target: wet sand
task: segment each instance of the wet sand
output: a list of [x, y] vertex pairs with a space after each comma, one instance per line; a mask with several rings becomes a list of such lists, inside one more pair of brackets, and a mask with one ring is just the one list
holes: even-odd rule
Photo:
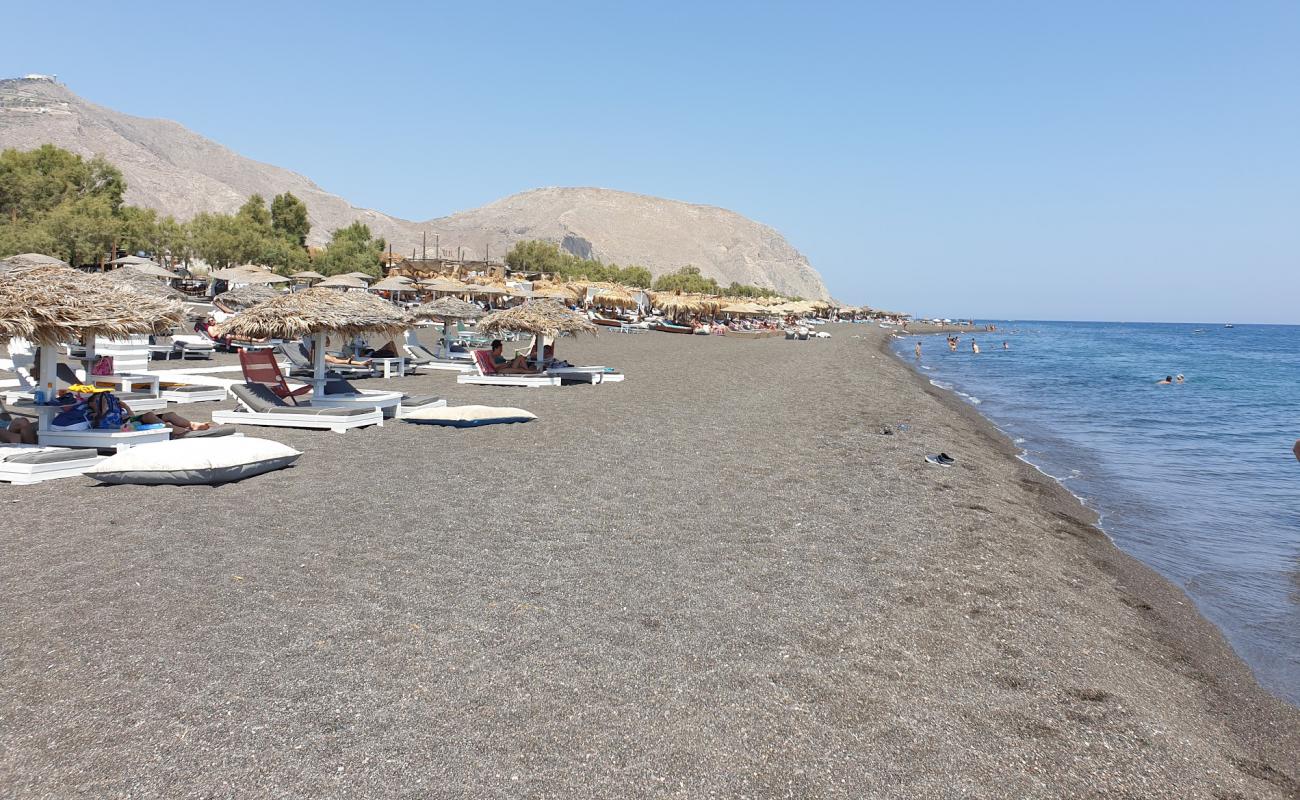
[[[7, 524], [0, 546], [0, 794], [16, 797], [874, 797], [1295, 797], [1300, 713], [1265, 693], [1185, 595], [1113, 547], [1070, 494], [1015, 457], [1014, 447], [972, 409], [929, 385], [887, 352], [879, 327], [830, 325], [831, 341], [611, 334], [562, 345], [561, 357], [624, 368], [625, 384], [539, 389], [457, 386], [450, 372], [365, 385], [531, 409], [538, 422], [462, 431], [398, 423], [344, 434], [244, 427], [245, 434], [280, 440], [305, 452], [295, 468], [222, 487], [100, 487], [84, 477], [0, 490]], [[943, 450], [959, 459], [953, 468], [929, 466], [922, 456]], [[179, 408], [196, 419], [230, 403]]]

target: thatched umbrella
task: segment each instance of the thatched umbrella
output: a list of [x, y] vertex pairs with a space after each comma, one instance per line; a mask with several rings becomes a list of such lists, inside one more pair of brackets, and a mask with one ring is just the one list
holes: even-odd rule
[[415, 290], [415, 285], [410, 279], [399, 276], [393, 276], [382, 279], [368, 287], [370, 291], [409, 292]]
[[316, 284], [314, 288], [363, 289], [367, 288], [368, 284], [364, 281], [352, 275], [344, 274], [329, 277]]
[[130, 265], [107, 273], [103, 274], [104, 279], [131, 290], [157, 298], [182, 300], [186, 297], [182, 293], [162, 282], [155, 277], [151, 277], [152, 273], [140, 271]]
[[443, 357], [450, 357], [451, 347], [450, 327], [453, 320], [466, 319], [477, 319], [483, 316], [485, 312], [475, 305], [453, 297], [444, 297], [430, 303], [422, 304], [411, 311], [412, 316], [418, 320], [441, 318], [443, 325]]
[[66, 268], [70, 267], [67, 263], [54, 257], [35, 253], [28, 253], [11, 256], [0, 260], [0, 272], [15, 269], [19, 269], [43, 266], [57, 266]]
[[609, 284], [600, 287], [592, 297], [592, 303], [608, 307], [617, 307], [631, 309], [640, 307], [638, 300], [625, 287], [615, 284]]
[[375, 280], [375, 276], [371, 274], [359, 271], [352, 271], [344, 275], [368, 282]]
[[169, 280], [179, 278], [177, 274], [166, 269], [156, 263], [149, 261], [142, 261], [123, 265], [118, 271], [130, 271], [147, 276]]
[[213, 304], [221, 310], [227, 313], [236, 313], [279, 296], [283, 293], [266, 285], [248, 285], [222, 293], [213, 298]]
[[98, 275], [86, 274], [67, 266], [18, 267], [0, 273], [0, 341], [20, 337], [41, 344], [40, 373], [42, 379], [57, 386], [57, 346], [60, 342], [77, 340], [87, 343], [89, 349], [95, 337], [120, 338], [136, 334], [165, 333], [183, 318], [183, 305], [176, 300], [151, 296], [134, 291]]
[[325, 334], [335, 332], [347, 337], [367, 333], [383, 333], [395, 336], [409, 328], [413, 321], [412, 316], [379, 297], [364, 292], [337, 292], [317, 286], [297, 292], [287, 293], [249, 309], [225, 322], [213, 327], [213, 336], [231, 336], [244, 339], [295, 339], [313, 336], [313, 385], [317, 396], [323, 395], [326, 381], [325, 348]]
[[539, 299], [527, 301], [520, 305], [488, 314], [476, 326], [480, 332], [489, 335], [498, 335], [508, 332], [530, 333], [535, 337], [537, 357], [541, 359], [545, 339], [565, 335], [576, 335], [582, 333], [596, 334], [597, 327], [586, 317], [572, 311], [552, 301]]
[[699, 295], [663, 292], [653, 294], [653, 304], [665, 314], [675, 319], [682, 312], [701, 312], [705, 307]]
[[299, 282], [304, 282], [311, 283], [325, 279], [326, 276], [314, 271], [308, 270], [291, 273], [289, 277], [292, 281]]

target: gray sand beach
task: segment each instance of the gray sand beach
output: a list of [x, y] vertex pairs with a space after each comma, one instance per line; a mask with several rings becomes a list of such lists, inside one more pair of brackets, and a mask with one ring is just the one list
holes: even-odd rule
[[[1183, 593], [1114, 548], [1070, 494], [1023, 462], [993, 426], [889, 355], [878, 326], [837, 324], [827, 341], [612, 334], [561, 342], [560, 357], [622, 367], [626, 383], [553, 389], [458, 386], [450, 372], [367, 384], [466, 402], [524, 407], [540, 417], [532, 424], [455, 430], [396, 422], [343, 434], [244, 426], [245, 434], [282, 441], [305, 453], [294, 468], [219, 487], [103, 487], [84, 477], [0, 490], [5, 522], [0, 551], [0, 794], [6, 797], [805, 798], [1286, 798], [1300, 793], [1300, 712], [1267, 694]], [[231, 402], [179, 408], [197, 420]], [[922, 459], [942, 450], [958, 459], [945, 469]]]

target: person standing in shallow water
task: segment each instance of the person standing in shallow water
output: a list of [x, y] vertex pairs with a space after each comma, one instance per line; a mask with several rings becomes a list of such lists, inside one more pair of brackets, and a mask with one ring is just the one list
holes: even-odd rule
[[922, 346], [919, 340], [914, 345], [915, 359], [920, 360], [922, 356]]
[[1005, 339], [1002, 343], [1002, 349], [1005, 350], [1009, 350], [1009, 344]]
[[971, 342], [972, 354], [979, 354], [980, 350], [978, 344], [976, 340], [972, 338]]

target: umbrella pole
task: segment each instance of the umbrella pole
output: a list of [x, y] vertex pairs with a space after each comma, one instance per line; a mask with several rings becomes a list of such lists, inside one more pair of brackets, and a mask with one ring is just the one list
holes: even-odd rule
[[443, 317], [443, 348], [442, 357], [448, 359], [452, 357], [452, 353], [450, 333], [451, 317]]
[[[59, 394], [60, 390], [59, 379], [57, 373], [57, 344], [51, 343], [38, 344], [39, 350], [39, 379], [37, 389], [44, 390], [48, 384], [52, 384], [55, 395]], [[48, 403], [53, 398], [46, 398]]]
[[97, 338], [94, 335], [85, 337], [84, 341], [85, 355], [84, 371], [86, 383], [91, 384], [91, 372], [94, 366], [94, 362], [96, 351]]
[[312, 349], [313, 357], [313, 397], [319, 402], [324, 402], [320, 399], [325, 395], [326, 373], [325, 348], [325, 336], [323, 332], [318, 332], [313, 335], [313, 345]]

